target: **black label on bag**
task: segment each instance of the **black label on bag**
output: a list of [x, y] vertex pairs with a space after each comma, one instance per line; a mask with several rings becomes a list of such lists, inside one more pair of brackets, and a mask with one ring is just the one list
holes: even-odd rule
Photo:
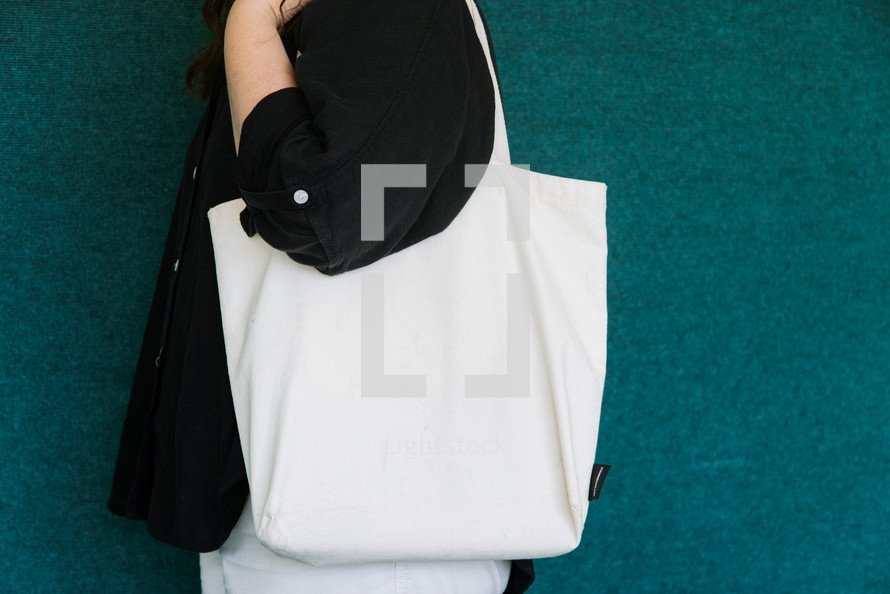
[[608, 472], [611, 467], [610, 465], [594, 464], [592, 471], [589, 488], [588, 501], [593, 501], [599, 499], [602, 485]]

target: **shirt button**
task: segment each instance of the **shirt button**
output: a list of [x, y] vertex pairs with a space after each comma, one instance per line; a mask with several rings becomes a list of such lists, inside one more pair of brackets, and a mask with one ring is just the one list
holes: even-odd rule
[[193, 180], [196, 179], [197, 170], [197, 166], [195, 166], [193, 170], [192, 177]]
[[308, 193], [304, 190], [300, 189], [295, 192], [293, 196], [293, 200], [298, 204], [303, 204], [307, 202], [309, 197]]
[[176, 259], [173, 266], [173, 272], [177, 272], [178, 270], [179, 263], [179, 259]]

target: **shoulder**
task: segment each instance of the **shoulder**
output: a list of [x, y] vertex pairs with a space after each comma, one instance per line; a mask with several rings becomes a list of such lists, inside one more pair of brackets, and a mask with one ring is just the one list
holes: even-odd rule
[[484, 55], [471, 46], [479, 44], [474, 31], [468, 31], [465, 0], [316, 0], [307, 6], [301, 24], [295, 33], [300, 54], [295, 66], [298, 83], [313, 116], [313, 127], [320, 134], [321, 144], [313, 160], [303, 161], [302, 172], [306, 181], [319, 181], [360, 153], [370, 149], [375, 137], [403, 133], [445, 145], [458, 141], [454, 136], [462, 127], [472, 81], [471, 70], [483, 72], [478, 82], [490, 86], [486, 71], [474, 67], [473, 61], [484, 63]]

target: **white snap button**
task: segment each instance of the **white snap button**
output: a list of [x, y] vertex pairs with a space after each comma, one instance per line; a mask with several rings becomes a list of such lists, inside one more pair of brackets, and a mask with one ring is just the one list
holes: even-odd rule
[[179, 261], [180, 263], [179, 259], [176, 259], [173, 266], [173, 272], [177, 272], [178, 271]]
[[295, 192], [293, 196], [294, 201], [298, 204], [303, 204], [307, 202], [309, 197], [308, 193], [304, 190], [300, 189]]
[[193, 180], [196, 179], [197, 170], [197, 166], [195, 166], [193, 170], [192, 177]]

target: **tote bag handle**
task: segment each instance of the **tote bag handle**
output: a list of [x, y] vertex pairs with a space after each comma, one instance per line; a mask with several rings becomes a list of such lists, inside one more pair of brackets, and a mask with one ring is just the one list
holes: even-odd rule
[[491, 163], [511, 164], [502, 99], [498, 79], [493, 63], [488, 38], [486, 34], [484, 23], [480, 14], [475, 0], [465, 0], [472, 17], [478, 37], [487, 61], [494, 91], [495, 109], [495, 127], [494, 142]]

